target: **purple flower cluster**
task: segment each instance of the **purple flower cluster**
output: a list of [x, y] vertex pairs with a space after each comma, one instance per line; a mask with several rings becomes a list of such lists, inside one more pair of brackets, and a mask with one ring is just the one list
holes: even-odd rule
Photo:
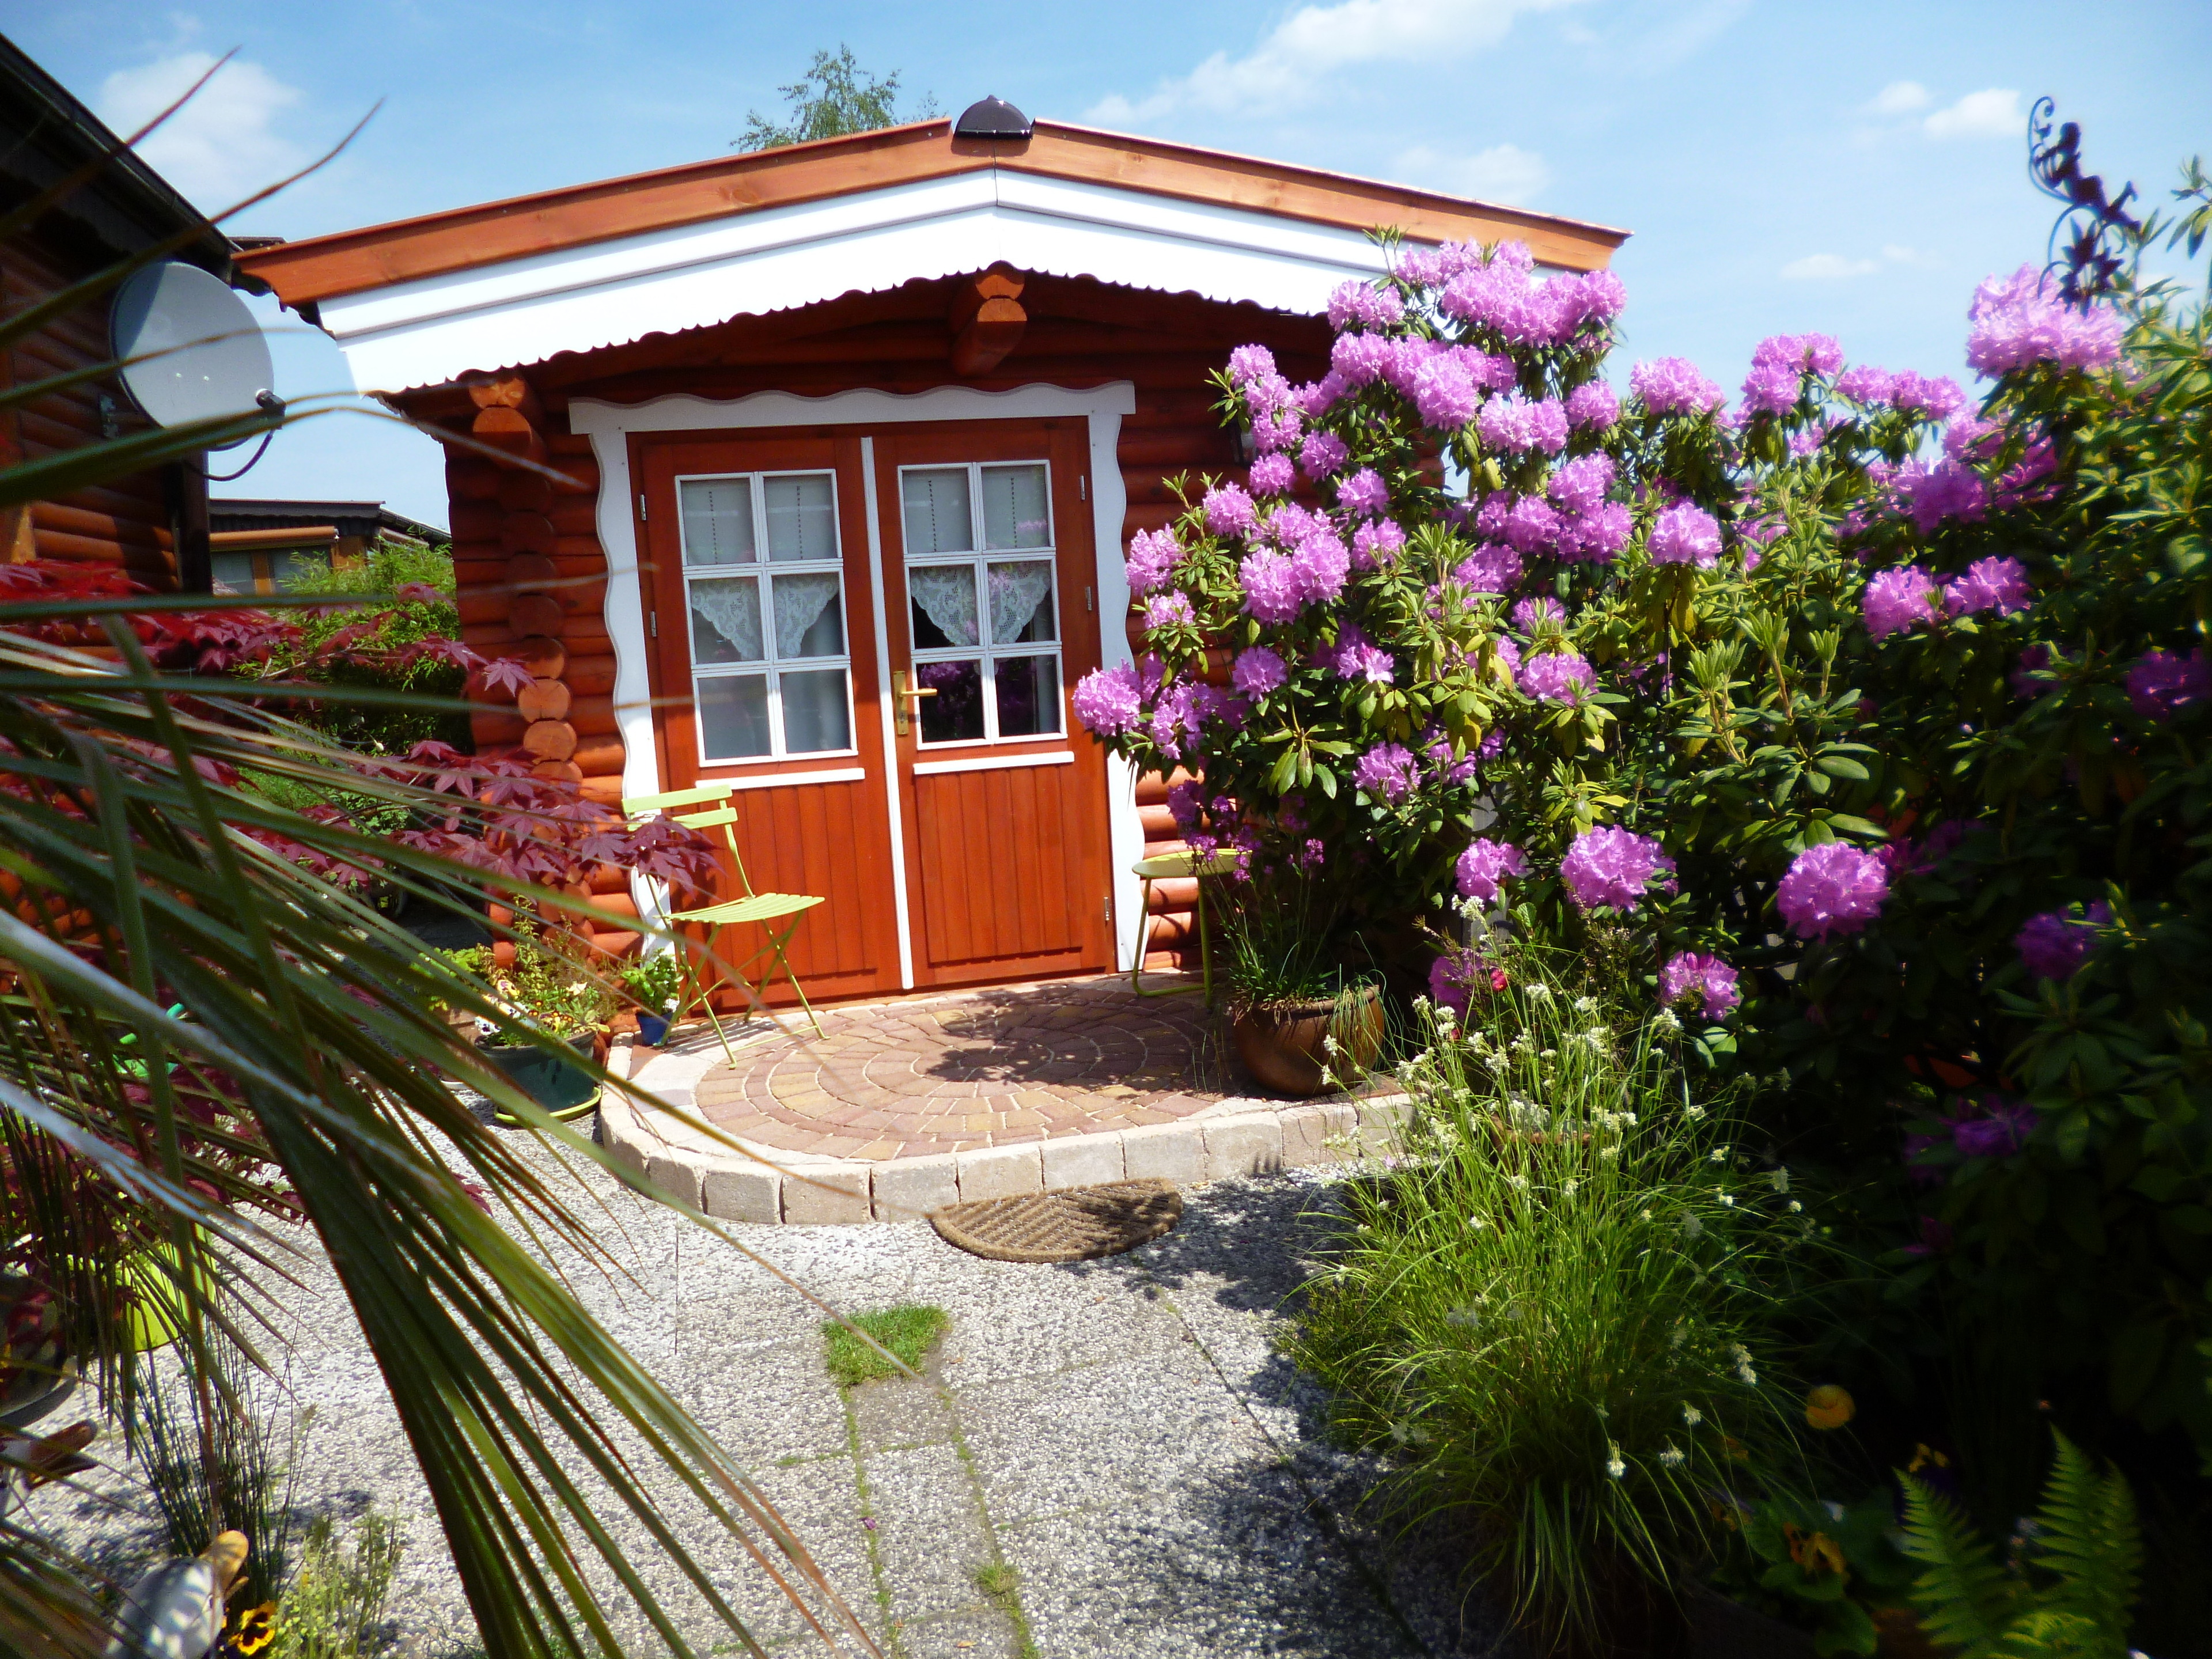
[[1512, 607], [1511, 617], [1515, 628], [1525, 635], [1533, 635], [1540, 625], [1548, 623], [1557, 625], [1565, 623], [1565, 613], [1558, 601], [1547, 595], [1522, 599]]
[[1601, 452], [1574, 458], [1556, 467], [1547, 483], [1547, 495], [1564, 510], [1579, 516], [1590, 514], [1601, 507], [1615, 478], [1615, 463], [1611, 456]]
[[1942, 591], [1925, 570], [1916, 565], [1905, 565], [1879, 573], [1869, 584], [1863, 595], [1863, 610], [1869, 636], [1878, 641], [1893, 633], [1906, 631], [1942, 615]]
[[1344, 440], [1331, 432], [1317, 430], [1307, 434], [1300, 451], [1300, 466], [1308, 477], [1316, 480], [1332, 476], [1342, 467], [1349, 458], [1349, 448]]
[[1206, 530], [1216, 536], [1251, 536], [1256, 532], [1258, 523], [1256, 507], [1250, 495], [1243, 489], [1232, 483], [1224, 483], [1208, 490], [1200, 505]]
[[1951, 1119], [1953, 1143], [1960, 1155], [1968, 1158], [2011, 1156], [2020, 1151], [2039, 1122], [2039, 1115], [2024, 1103], [1984, 1095], [1979, 1115]]
[[1203, 781], [1196, 779], [1188, 779], [1172, 786], [1168, 791], [1167, 805], [1176, 824], [1187, 831], [1200, 823], [1202, 809]]
[[1286, 495], [1296, 483], [1296, 470], [1291, 457], [1279, 453], [1268, 453], [1256, 456], [1247, 474], [1253, 492], [1263, 496]]
[[1602, 432], [1617, 424], [1620, 410], [1619, 399], [1610, 386], [1601, 381], [1592, 381], [1577, 387], [1568, 395], [1565, 405], [1570, 424], [1576, 428], [1590, 428]]
[[1180, 592], [1154, 596], [1147, 601], [1145, 614], [1146, 629], [1156, 629], [1179, 625], [1195, 626], [1196, 620], [1190, 599]]
[[1238, 653], [1231, 672], [1231, 684], [1238, 692], [1257, 698], [1286, 684], [1290, 672], [1281, 656], [1266, 647], [1254, 646]]
[[1717, 1021], [1723, 1018], [1741, 1002], [1737, 970], [1714, 955], [1684, 951], [1669, 959], [1659, 971], [1659, 989], [1661, 1003], [1672, 1007], [1693, 995], [1701, 997], [1704, 1017]]
[[1964, 572], [1951, 578], [1944, 586], [1944, 608], [1954, 617], [1988, 611], [2008, 616], [2027, 609], [2034, 596], [2025, 568], [2019, 560], [2008, 556], [1994, 556], [1974, 562]]
[[1749, 413], [1785, 414], [1797, 404], [1807, 374], [1834, 376], [1843, 367], [1843, 351], [1838, 341], [1823, 334], [1768, 337], [1754, 349], [1752, 369], [1743, 386], [1744, 408]]
[[1578, 339], [1587, 324], [1607, 324], [1626, 307], [1626, 289], [1610, 271], [1560, 275], [1540, 283], [1532, 279], [1533, 262], [1510, 243], [1486, 262], [1466, 265], [1447, 281], [1438, 303], [1446, 314], [1493, 332], [1514, 346], [1560, 346], [1598, 343], [1602, 337], [1584, 342]]
[[1452, 352], [1438, 352], [1428, 356], [1413, 374], [1412, 395], [1423, 424], [1437, 430], [1452, 430], [1462, 427], [1476, 414], [1482, 403], [1483, 388], [1463, 356]]
[[1579, 705], [1595, 684], [1595, 674], [1588, 661], [1572, 651], [1533, 653], [1521, 665], [1516, 681], [1523, 694], [1540, 701]]
[[1681, 502], [1662, 510], [1656, 520], [1647, 544], [1652, 563], [1690, 563], [1700, 568], [1712, 568], [1717, 562], [1722, 543], [1719, 523], [1710, 514], [1689, 502]]
[[1457, 860], [1455, 869], [1456, 889], [1460, 895], [1490, 904], [1498, 900], [1505, 877], [1527, 877], [1531, 872], [1522, 850], [1511, 844], [1480, 837], [1472, 842]]
[[1711, 412], [1726, 401], [1722, 390], [1685, 358], [1667, 357], [1636, 364], [1631, 373], [1631, 390], [1642, 400], [1647, 410], [1655, 414]]
[[1909, 370], [1893, 375], [1887, 398], [1892, 406], [1905, 412], [1917, 414], [1933, 421], [1946, 421], [1966, 407], [1970, 401], [1963, 388], [1951, 377], [1924, 377]]
[[1948, 458], [1932, 464], [1917, 458], [1898, 469], [1892, 479], [1893, 489], [1924, 537], [1947, 520], [1978, 523], [1986, 516], [1990, 495], [1985, 482], [1974, 468]]
[[1228, 356], [1227, 374], [1231, 384], [1242, 391], [1248, 391], [1255, 385], [1280, 379], [1275, 361], [1270, 349], [1263, 345], [1253, 343], [1234, 348]]
[[1263, 547], [1246, 556], [1240, 564], [1240, 574], [1246, 593], [1244, 610], [1261, 623], [1289, 622], [1309, 603], [1333, 601], [1340, 594], [1350, 573], [1350, 552], [1328, 520], [1291, 504], [1278, 508], [1266, 526], [1268, 536], [1289, 548], [1287, 552]]
[[1318, 647], [1311, 655], [1316, 665], [1333, 671], [1339, 678], [1376, 684], [1390, 684], [1395, 678], [1395, 667], [1389, 653], [1373, 644], [1354, 623], [1347, 622], [1340, 628], [1339, 640], [1334, 646]]
[[1584, 909], [1605, 906], [1625, 911], [1634, 911], [1656, 875], [1675, 868], [1657, 840], [1617, 827], [1600, 825], [1578, 834], [1563, 860], [1560, 872], [1576, 904]]
[[1331, 347], [1331, 374], [1339, 378], [1347, 389], [1365, 386], [1382, 376], [1397, 358], [1397, 342], [1382, 334], [1340, 333]]
[[1182, 551], [1170, 531], [1162, 530], [1139, 532], [1130, 539], [1125, 561], [1127, 576], [1133, 592], [1139, 595], [1152, 593], [1165, 583]]
[[1838, 934], [1856, 933], [1878, 915], [1889, 891], [1889, 872], [1883, 858], [1838, 841], [1806, 848], [1793, 861], [1778, 890], [1778, 906], [1785, 922], [1801, 938], [1824, 939]]
[[1070, 699], [1076, 714], [1085, 728], [1099, 737], [1113, 737], [1133, 730], [1140, 723], [1143, 702], [1158, 684], [1160, 677], [1156, 665], [1150, 674], [1141, 675], [1136, 664], [1125, 662], [1091, 672], [1079, 681]]
[[1153, 742], [1170, 761], [1184, 757], [1183, 743], [1199, 741], [1207, 721], [1218, 720], [1232, 727], [1240, 725], [1245, 710], [1241, 698], [1202, 682], [1181, 682], [1167, 689], [1158, 698], [1148, 730]]
[[2068, 981], [2094, 952], [2099, 944], [2099, 930], [2111, 924], [2112, 918], [2109, 907], [2101, 902], [2091, 904], [2083, 916], [2075, 916], [2070, 909], [2056, 909], [2034, 915], [2015, 933], [2014, 944], [2032, 977], [2040, 980]]
[[1374, 799], [1394, 804], [1404, 799], [1416, 785], [1420, 764], [1413, 752], [1400, 744], [1386, 743], [1367, 750], [1356, 763], [1353, 774], [1354, 785]]
[[1565, 410], [1555, 399], [1530, 401], [1516, 392], [1492, 399], [1483, 406], [1477, 422], [1477, 432], [1486, 447], [1512, 453], [1524, 453], [1533, 449], [1556, 455], [1565, 447], [1569, 427]]
[[1455, 568], [1453, 576], [1473, 593], [1505, 593], [1521, 580], [1523, 567], [1520, 554], [1513, 547], [1498, 543], [1485, 543], [1476, 547], [1473, 553]]
[[1328, 316], [1332, 328], [1340, 333], [1356, 325], [1370, 329], [1384, 329], [1401, 321], [1404, 309], [1402, 296], [1395, 288], [1352, 279], [1342, 283], [1332, 292], [1328, 303]]
[[1374, 469], [1364, 467], [1342, 478], [1337, 487], [1338, 502], [1346, 513], [1356, 515], [1380, 515], [1388, 508], [1389, 491], [1386, 483]]
[[1878, 408], [1889, 404], [1897, 378], [1893, 373], [1871, 365], [1860, 365], [1844, 371], [1835, 380], [1835, 391], [1851, 401], [1870, 408]]
[[2128, 669], [2124, 684], [2132, 708], [2142, 717], [2162, 723], [2204, 702], [2212, 693], [2212, 667], [2208, 667], [2204, 651], [2201, 648], [2185, 656], [2160, 649], [2151, 650]]
[[2023, 264], [2010, 278], [1990, 277], [1978, 286], [1969, 309], [1968, 364], [1985, 378], [1994, 378], [2037, 362], [2049, 362], [2066, 371], [2106, 367], [2118, 359], [2124, 331], [2124, 319], [2110, 307], [2078, 307], [2066, 303], [2057, 282], [2032, 265]]
[[1431, 728], [1426, 738], [1423, 751], [1444, 784], [1455, 786], [1472, 781], [1479, 774], [1481, 758], [1495, 756], [1502, 735], [1493, 729], [1479, 750], [1455, 757], [1451, 739]]
[[1393, 562], [1407, 543], [1403, 529], [1392, 520], [1361, 523], [1353, 532], [1351, 562], [1354, 569], [1369, 570]]

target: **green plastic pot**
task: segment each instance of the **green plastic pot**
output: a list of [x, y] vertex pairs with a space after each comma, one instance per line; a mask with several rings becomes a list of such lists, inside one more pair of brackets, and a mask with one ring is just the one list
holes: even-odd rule
[[[480, 1052], [510, 1079], [520, 1091], [557, 1121], [571, 1121], [587, 1114], [598, 1105], [600, 1090], [597, 1079], [556, 1053], [531, 1046], [486, 1046]], [[568, 1039], [568, 1046], [588, 1061], [595, 1045], [594, 1036], [586, 1034]], [[495, 1114], [498, 1121], [512, 1125], [521, 1121], [502, 1110]]]

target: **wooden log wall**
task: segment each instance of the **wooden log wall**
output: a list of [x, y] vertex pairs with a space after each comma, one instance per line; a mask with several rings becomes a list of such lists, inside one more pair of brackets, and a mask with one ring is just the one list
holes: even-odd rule
[[[1180, 509], [1167, 482], [1177, 474], [1243, 477], [1233, 435], [1220, 424], [1208, 376], [1239, 343], [1266, 343], [1293, 381], [1324, 374], [1330, 335], [1324, 321], [1182, 295], [1115, 289], [1087, 279], [987, 274], [933, 281], [589, 353], [562, 355], [518, 374], [412, 394], [410, 410], [537, 458], [587, 484], [590, 493], [565, 494], [528, 475], [453, 451], [448, 471], [464, 638], [487, 654], [526, 654], [538, 681], [520, 702], [489, 705], [474, 720], [479, 751], [529, 753], [549, 775], [574, 775], [596, 799], [617, 799], [623, 752], [611, 711], [612, 649], [601, 614], [607, 562], [596, 535], [597, 472], [586, 441], [565, 433], [571, 396], [636, 404], [676, 392], [721, 400], [771, 388], [817, 396], [861, 386], [906, 393], [955, 383], [993, 391], [1038, 383], [1078, 387], [1127, 380], [1136, 386], [1136, 411], [1122, 419], [1117, 459], [1127, 501], [1121, 538], [1165, 526]], [[1197, 966], [1189, 882], [1155, 886], [1152, 964]], [[1148, 854], [1182, 845], [1164, 802], [1170, 780], [1149, 776], [1137, 788]], [[1002, 358], [978, 349], [975, 322], [988, 301], [1006, 310], [1018, 297], [1022, 322], [1006, 317], [993, 347], [1015, 337]], [[628, 935], [601, 941], [622, 949]]]
[[[117, 567], [155, 591], [169, 591], [178, 585], [173, 534], [174, 504], [160, 471], [148, 470], [52, 500], [0, 510], [0, 564], [53, 560]], [[0, 465], [29, 460], [145, 429], [117, 382], [106, 379], [76, 385], [0, 414]], [[0, 354], [0, 384], [13, 386], [109, 360], [106, 305], [97, 301], [59, 317]], [[106, 263], [35, 233], [13, 237], [0, 251], [0, 314], [15, 314]]]

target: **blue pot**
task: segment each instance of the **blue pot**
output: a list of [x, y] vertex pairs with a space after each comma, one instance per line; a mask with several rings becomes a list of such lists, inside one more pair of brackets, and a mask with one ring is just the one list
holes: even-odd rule
[[666, 1016], [641, 1012], [636, 1015], [641, 1044], [657, 1048], [662, 1045], [667, 1035], [671, 1021]]
[[[590, 1111], [599, 1101], [599, 1085], [591, 1075], [556, 1054], [532, 1046], [486, 1047], [480, 1051], [538, 1104], [556, 1118], [565, 1121]], [[595, 1043], [589, 1034], [568, 1039], [568, 1048], [587, 1060]]]

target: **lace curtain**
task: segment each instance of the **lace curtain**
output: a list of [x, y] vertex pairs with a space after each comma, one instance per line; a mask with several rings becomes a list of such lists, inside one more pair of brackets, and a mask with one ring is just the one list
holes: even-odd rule
[[957, 646], [974, 646], [979, 641], [974, 568], [962, 566], [910, 568], [907, 574], [909, 593], [928, 618]]
[[989, 568], [988, 580], [990, 600], [992, 640], [1003, 645], [1017, 641], [1051, 587], [1051, 566], [1044, 561], [1016, 564], [994, 564]]
[[[778, 576], [771, 584], [779, 658], [788, 659], [800, 654], [802, 641], [840, 592], [840, 577], [832, 574]], [[807, 654], [836, 655], [842, 650], [842, 639], [825, 650]]]
[[757, 596], [753, 581], [696, 582], [690, 590], [690, 603], [696, 616], [705, 620], [732, 648], [739, 660], [761, 660], [764, 653]]

